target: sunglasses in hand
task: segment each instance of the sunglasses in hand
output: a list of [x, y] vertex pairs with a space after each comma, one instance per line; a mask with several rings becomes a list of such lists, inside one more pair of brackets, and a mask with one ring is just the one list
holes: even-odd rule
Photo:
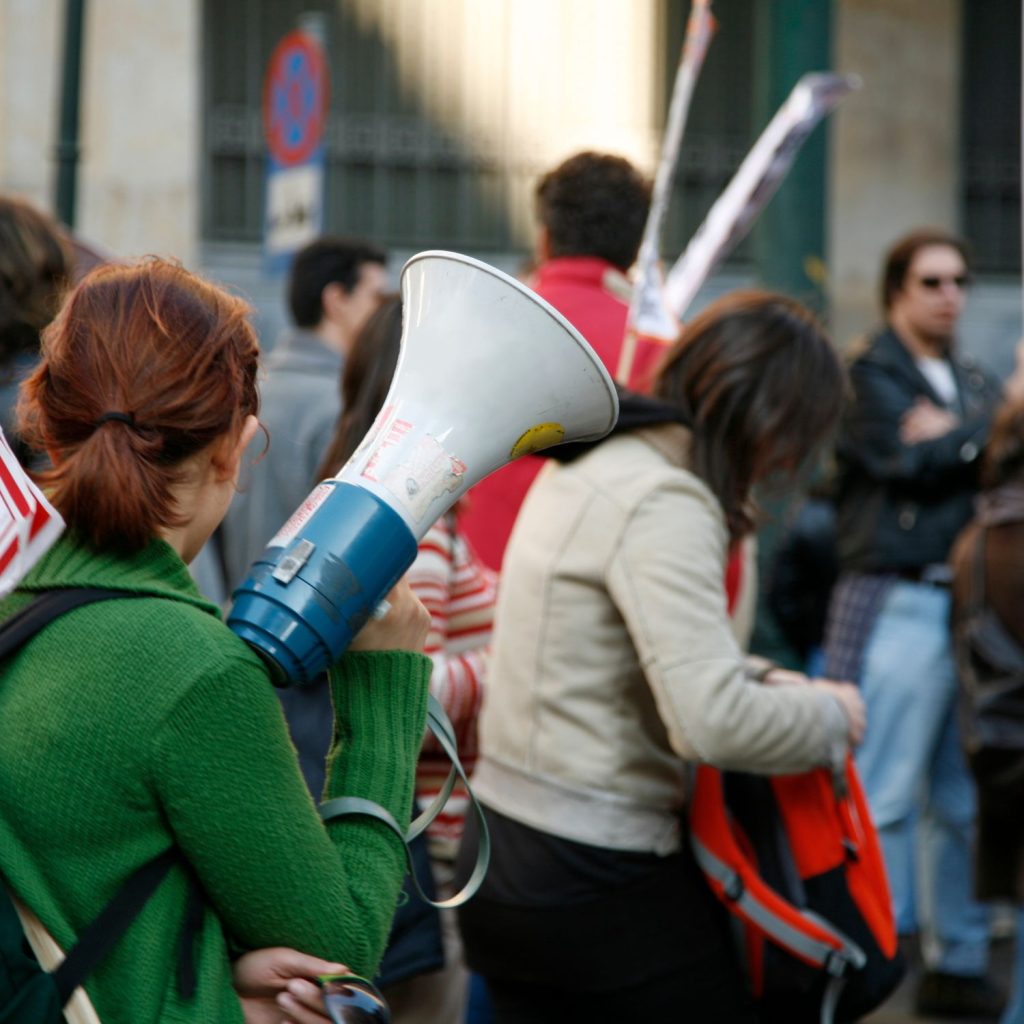
[[368, 979], [352, 974], [337, 975], [323, 975], [316, 979], [321, 988], [325, 1007], [334, 1024], [391, 1024], [390, 1012], [381, 993]]

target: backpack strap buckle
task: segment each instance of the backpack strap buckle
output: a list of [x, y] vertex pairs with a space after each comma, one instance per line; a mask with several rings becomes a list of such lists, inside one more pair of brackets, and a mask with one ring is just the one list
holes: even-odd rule
[[729, 902], [736, 902], [740, 900], [744, 894], [745, 888], [743, 880], [738, 872], [733, 872], [722, 880], [722, 887], [723, 895]]

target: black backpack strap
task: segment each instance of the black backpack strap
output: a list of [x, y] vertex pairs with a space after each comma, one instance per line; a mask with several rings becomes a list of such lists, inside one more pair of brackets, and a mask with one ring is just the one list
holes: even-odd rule
[[180, 996], [184, 999], [190, 999], [195, 991], [197, 983], [196, 954], [196, 944], [202, 928], [206, 905], [206, 897], [198, 877], [186, 861], [180, 860], [187, 876], [188, 884], [188, 891], [184, 921], [179, 942], [178, 971], [178, 988]]
[[115, 590], [102, 588], [64, 588], [44, 591], [34, 598], [24, 607], [0, 625], [0, 660], [10, 656], [53, 620], [74, 608], [105, 599], [143, 596], [130, 591]]
[[63, 962], [52, 973], [63, 1005], [99, 964], [123, 935], [156, 889], [179, 858], [176, 850], [172, 848], [145, 863], [131, 875], [100, 913], [83, 931]]

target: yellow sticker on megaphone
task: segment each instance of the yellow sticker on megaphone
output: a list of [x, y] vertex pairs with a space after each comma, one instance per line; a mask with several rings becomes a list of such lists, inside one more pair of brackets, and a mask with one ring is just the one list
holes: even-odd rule
[[565, 428], [559, 423], [542, 423], [532, 427], [523, 433], [511, 450], [511, 458], [516, 458], [542, 450], [562, 442], [565, 436]]

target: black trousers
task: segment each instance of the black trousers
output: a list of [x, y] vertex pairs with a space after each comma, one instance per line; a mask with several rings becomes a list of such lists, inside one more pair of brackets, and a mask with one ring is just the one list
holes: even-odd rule
[[678, 854], [661, 859], [651, 873], [603, 891], [593, 899], [559, 904], [555, 892], [541, 905], [511, 905], [488, 894], [486, 884], [476, 897], [459, 910], [459, 919], [470, 967], [485, 978], [493, 1001], [496, 1024], [623, 1024], [646, 1021], [706, 1024], [756, 1024], [757, 1016], [739, 961], [728, 913], [710, 891], [688, 848]]
[[696, 979], [681, 974], [652, 980], [644, 985], [629, 987], [606, 993], [581, 993], [486, 978], [496, 1024], [639, 1024], [669, 1022], [673, 1024], [754, 1024], [757, 1020], [753, 1010], [735, 985], [709, 986], [707, 977]]

